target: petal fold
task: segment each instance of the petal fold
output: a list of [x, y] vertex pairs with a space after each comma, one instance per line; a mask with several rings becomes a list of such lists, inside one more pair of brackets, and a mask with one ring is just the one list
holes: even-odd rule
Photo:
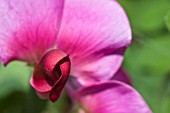
[[54, 102], [58, 99], [66, 83], [67, 79], [69, 75], [70, 69], [70, 62], [69, 58], [67, 54], [61, 51], [57, 50], [53, 50], [49, 51], [44, 55], [39, 63], [35, 66], [33, 75], [30, 81], [30, 82], [32, 86], [37, 92], [37, 93], [40, 97], [41, 98], [50, 98], [51, 101]]
[[76, 97], [78, 100], [82, 105], [85, 111], [85, 113], [152, 113], [150, 109], [145, 102], [138, 92], [130, 86], [122, 82], [116, 81], [109, 81], [111, 82], [100, 83], [80, 89], [76, 94]]
[[0, 58], [4, 65], [7, 65], [10, 61], [15, 60], [19, 60], [26, 61], [30, 63], [34, 63], [39, 61], [41, 57], [48, 49], [53, 47], [56, 39], [60, 24], [62, 13], [64, 0], [0, 0], [0, 54]]
[[132, 83], [131, 79], [127, 72], [122, 68], [120, 68], [116, 73], [114, 77], [113, 76], [112, 80], [115, 80], [123, 82], [128, 84], [131, 85]]
[[[65, 3], [65, 8], [63, 14], [62, 22], [60, 31], [59, 36], [57, 39], [57, 48], [69, 54], [72, 62], [72, 66], [71, 75], [77, 77], [80, 82], [84, 85], [96, 81], [101, 80], [105, 80], [112, 77], [117, 71], [120, 66], [123, 59], [123, 55], [125, 50], [131, 42], [131, 29], [126, 15], [122, 7], [114, 0], [66, 0]], [[108, 76], [101, 76], [106, 75]]]

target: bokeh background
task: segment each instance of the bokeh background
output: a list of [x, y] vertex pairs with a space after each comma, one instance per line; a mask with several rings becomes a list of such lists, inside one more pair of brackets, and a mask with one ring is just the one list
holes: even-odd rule
[[[134, 87], [139, 91], [150, 107], [154, 113], [170, 113], [170, 0], [118, 0], [119, 2], [124, 8], [129, 18], [133, 32], [133, 42], [126, 52], [125, 57], [123, 64], [124, 69], [128, 72], [131, 77]], [[25, 64], [21, 62], [14, 62], [10, 63], [5, 69], [0, 63], [0, 113], [66, 113], [67, 111], [69, 100], [67, 96], [63, 94], [59, 101], [54, 104], [46, 100], [40, 100], [35, 93], [35, 91], [30, 87], [29, 83], [29, 79], [33, 70]]]

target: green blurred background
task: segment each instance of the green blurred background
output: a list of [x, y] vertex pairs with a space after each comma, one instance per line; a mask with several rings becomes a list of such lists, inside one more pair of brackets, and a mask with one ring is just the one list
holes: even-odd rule
[[[126, 52], [124, 61], [123, 66], [131, 76], [133, 82], [133, 86], [140, 92], [154, 113], [170, 113], [170, 0], [118, 0], [124, 8], [129, 18], [133, 32], [133, 42]], [[29, 83], [29, 79], [31, 75], [32, 69], [28, 67], [23, 63], [19, 62], [13, 62], [5, 68], [0, 64], [0, 113], [62, 113], [66, 112], [66, 108], [70, 106], [67, 104], [69, 100], [65, 94], [54, 104], [48, 101], [38, 99], [38, 98], [35, 94], [34, 90], [30, 87]]]

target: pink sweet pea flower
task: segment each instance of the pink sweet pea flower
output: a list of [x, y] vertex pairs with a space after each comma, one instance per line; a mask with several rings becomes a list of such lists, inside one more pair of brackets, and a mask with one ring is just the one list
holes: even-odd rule
[[[131, 42], [131, 29], [126, 14], [120, 5], [115, 0], [66, 0], [65, 2], [62, 0], [35, 0], [37, 1], [29, 0], [14, 0], [10, 1], [4, 0], [0, 0], [0, 50], [0, 58], [3, 64], [5, 65], [14, 60], [25, 61], [30, 64], [36, 64], [35, 66], [33, 75], [31, 79], [31, 84], [41, 98], [50, 98], [51, 101], [55, 102], [60, 95], [69, 75], [74, 76], [79, 81], [81, 85], [90, 85], [98, 81], [106, 81], [112, 78], [119, 68], [123, 59], [123, 55], [125, 50]], [[56, 50], [47, 51], [52, 48]]]

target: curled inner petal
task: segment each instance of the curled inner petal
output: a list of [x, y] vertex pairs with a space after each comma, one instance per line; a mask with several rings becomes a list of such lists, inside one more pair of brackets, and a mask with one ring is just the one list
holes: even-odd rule
[[[58, 99], [61, 93], [63, 88], [64, 88], [66, 82], [69, 75], [70, 69], [70, 62], [69, 58], [67, 54], [59, 50], [52, 50], [48, 52], [42, 57], [42, 58], [40, 62], [35, 66], [33, 75], [30, 82], [33, 88], [37, 91], [38, 95], [40, 95], [41, 98], [50, 98], [51, 101], [54, 102]], [[42, 97], [45, 95], [47, 97]]]

